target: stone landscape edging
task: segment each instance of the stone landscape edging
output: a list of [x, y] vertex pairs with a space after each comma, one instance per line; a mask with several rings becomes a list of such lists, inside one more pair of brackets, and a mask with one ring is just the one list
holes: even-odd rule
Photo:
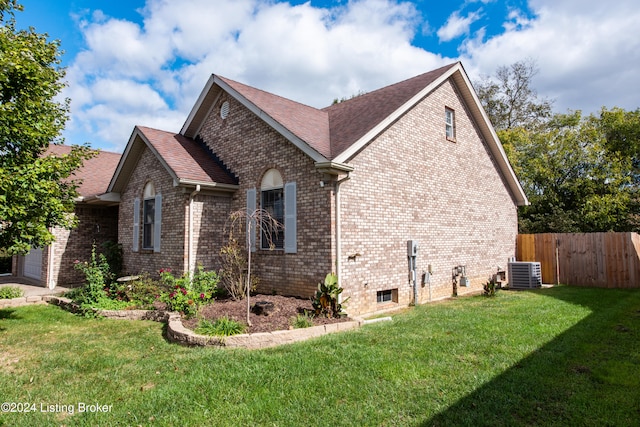
[[[180, 313], [161, 310], [104, 310], [94, 309], [95, 314], [112, 319], [135, 320], [149, 320], [159, 322], [165, 322], [167, 326], [167, 338], [173, 342], [190, 346], [211, 346], [252, 349], [267, 348], [301, 341], [331, 333], [340, 332], [359, 328], [365, 321], [356, 317], [355, 320], [296, 329], [235, 335], [226, 337], [200, 335], [187, 328], [182, 323]], [[69, 311], [78, 312], [81, 308], [70, 299], [57, 296], [45, 296], [40, 298], [39, 302], [47, 302], [58, 306]]]
[[42, 304], [46, 303], [42, 296], [28, 296], [24, 297], [21, 297], [9, 299], [0, 299], [0, 309], [15, 307], [34, 304]]

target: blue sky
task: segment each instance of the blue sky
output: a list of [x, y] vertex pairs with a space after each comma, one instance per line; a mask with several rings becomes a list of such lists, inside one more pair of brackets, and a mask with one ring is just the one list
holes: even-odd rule
[[640, 76], [640, 37], [636, 36], [640, 12], [635, 0], [621, 0], [604, 5], [600, 0], [456, 0], [444, 1], [422, 0], [281, 1], [265, 0], [22, 0], [25, 11], [16, 15], [19, 26], [31, 26], [61, 41], [68, 85], [63, 96], [71, 98], [71, 116], [64, 134], [67, 144], [89, 143], [94, 147], [121, 152], [136, 124], [178, 132], [210, 74], [219, 74], [316, 107], [327, 106], [331, 100], [384, 86], [460, 59], [472, 80], [495, 73], [496, 68], [529, 58], [535, 60], [540, 71], [533, 82], [540, 95], [554, 99], [556, 112], [579, 109], [589, 113], [616, 106], [631, 110], [639, 107], [637, 81]]

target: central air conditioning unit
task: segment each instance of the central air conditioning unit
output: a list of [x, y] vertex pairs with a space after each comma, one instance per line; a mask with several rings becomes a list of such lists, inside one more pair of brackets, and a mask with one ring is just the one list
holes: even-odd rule
[[526, 289], [539, 288], [542, 284], [541, 267], [540, 262], [508, 262], [508, 275], [509, 287], [515, 289]]

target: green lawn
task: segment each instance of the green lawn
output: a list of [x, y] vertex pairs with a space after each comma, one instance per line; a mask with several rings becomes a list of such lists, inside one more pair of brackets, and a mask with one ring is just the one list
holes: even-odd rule
[[[36, 409], [28, 413], [0, 413], [0, 426], [214, 425], [317, 426], [477, 426], [562, 425], [573, 426], [640, 426], [640, 290], [615, 290], [560, 287], [529, 292], [500, 292], [496, 298], [473, 297], [422, 306], [394, 316], [393, 321], [368, 325], [357, 331], [336, 334], [297, 344], [257, 351], [181, 347], [163, 340], [163, 324], [76, 317], [53, 306], [34, 306], [0, 310], [0, 402], [15, 402], [14, 409]], [[100, 405], [109, 412], [79, 412], [83, 405]]]

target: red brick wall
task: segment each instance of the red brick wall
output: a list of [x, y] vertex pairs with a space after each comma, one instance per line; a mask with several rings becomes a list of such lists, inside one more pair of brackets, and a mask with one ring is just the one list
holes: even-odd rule
[[[226, 235], [225, 228], [230, 210], [230, 197], [209, 195], [202, 193], [195, 196], [193, 204], [193, 253], [196, 264], [200, 264], [207, 270], [218, 270], [220, 267], [220, 259], [219, 255], [220, 249], [224, 243]], [[185, 238], [185, 247], [188, 247], [188, 234]], [[188, 269], [187, 264], [184, 269]]]
[[[186, 251], [185, 242], [188, 201], [189, 195], [184, 193], [181, 188], [174, 187], [171, 177], [155, 156], [149, 149], [145, 148], [138, 163], [121, 195], [119, 218], [120, 229], [119, 240], [123, 246], [124, 258], [124, 269], [127, 274], [138, 274], [144, 272], [157, 276], [159, 270], [163, 268], [170, 268], [175, 271], [182, 272], [186, 261]], [[162, 194], [161, 252], [155, 253], [151, 250], [142, 249], [142, 220], [138, 231], [140, 247], [138, 252], [132, 252], [133, 238], [133, 213], [134, 201], [136, 197], [140, 198], [140, 218], [142, 218], [142, 204], [144, 187], [148, 181], [153, 182], [157, 194]]]
[[[431, 286], [420, 286], [420, 302], [451, 296], [451, 269], [458, 265], [465, 265], [473, 286], [459, 289], [460, 294], [481, 289], [482, 284], [514, 255], [517, 224], [516, 206], [486, 146], [453, 85], [447, 82], [391, 126], [349, 162], [355, 169], [349, 180], [342, 184], [342, 281], [351, 314], [371, 312], [387, 307], [376, 303], [377, 290], [397, 289], [398, 306], [410, 303], [413, 295], [408, 276], [406, 241], [412, 238], [419, 242], [418, 273], [432, 266]], [[197, 260], [207, 267], [217, 268], [219, 248], [224, 242], [223, 229], [231, 211], [246, 210], [246, 190], [256, 188], [259, 207], [260, 182], [267, 169], [276, 168], [286, 182], [297, 182], [297, 254], [258, 249], [253, 255], [253, 271], [261, 280], [260, 291], [310, 297], [323, 276], [334, 269], [335, 228], [334, 195], [331, 184], [321, 188], [319, 183], [324, 177], [315, 170], [314, 161], [235, 100], [223, 94], [203, 124], [199, 135], [239, 178], [239, 189], [229, 198], [202, 193], [194, 199], [194, 244]], [[125, 250], [125, 267], [129, 273], [152, 272], [168, 267], [180, 272], [187, 268], [189, 191], [174, 187], [169, 175], [149, 151], [145, 150], [121, 198], [120, 213], [120, 238]], [[151, 179], [163, 197], [162, 252], [157, 255], [150, 251], [131, 252], [132, 239], [133, 199], [142, 196], [144, 184]], [[445, 139], [444, 106], [455, 110], [456, 142]], [[219, 110], [224, 101], [231, 103], [227, 119], [220, 119]]]
[[[192, 189], [174, 187], [171, 177], [150, 150], [145, 149], [138, 164], [121, 196], [120, 211], [120, 242], [123, 246], [125, 273], [130, 274], [147, 273], [156, 278], [160, 269], [170, 268], [177, 276], [188, 271], [189, 225], [189, 200]], [[224, 241], [224, 228], [230, 209], [230, 197], [217, 195], [202, 191], [193, 197], [193, 254], [195, 261], [207, 270], [216, 270], [220, 268], [219, 250]], [[132, 252], [133, 238], [133, 216], [134, 198], [141, 198], [140, 215], [142, 219], [142, 205], [144, 186], [150, 181], [154, 183], [156, 193], [162, 193], [161, 251], [158, 253], [140, 248], [138, 252]], [[139, 229], [139, 242], [142, 242], [142, 225]]]
[[[410, 239], [418, 240], [420, 247], [417, 258], [418, 274], [432, 265], [431, 298], [436, 299], [450, 296], [452, 292], [451, 268], [465, 264], [472, 288], [459, 288], [460, 294], [481, 289], [482, 285], [499, 266], [505, 268], [509, 257], [514, 256], [517, 231], [517, 216], [516, 207], [483, 141], [452, 84], [446, 82], [394, 124], [349, 162], [355, 167], [350, 180], [342, 185], [342, 284], [345, 288], [344, 297], [351, 297], [348, 306], [350, 313], [372, 312], [384, 307], [376, 303], [377, 290], [398, 289], [398, 303], [405, 306], [413, 299], [413, 288], [409, 281], [406, 242]], [[456, 142], [445, 139], [445, 106], [455, 110]], [[421, 303], [429, 300], [429, 286], [419, 287]]]
[[[320, 188], [321, 174], [315, 171], [314, 161], [232, 98], [223, 94], [204, 123], [199, 135], [239, 178], [240, 189], [232, 196], [231, 211], [246, 210], [246, 189], [257, 188], [258, 207], [261, 178], [269, 168], [276, 168], [281, 174], [284, 182], [297, 182], [297, 253], [290, 254], [280, 250], [273, 251], [257, 249], [253, 257], [254, 271], [260, 279], [260, 290], [286, 295], [311, 296], [326, 274], [332, 270], [331, 253], [331, 192], [328, 187]], [[223, 101], [230, 102], [230, 112], [226, 119], [221, 119], [219, 113]]]
[[[45, 287], [52, 281], [55, 286], [71, 287], [82, 284], [84, 280], [83, 274], [74, 268], [75, 261], [89, 261], [94, 243], [99, 254], [102, 250], [102, 244], [108, 241], [116, 242], [118, 238], [118, 207], [106, 207], [77, 203], [74, 214], [78, 222], [77, 227], [71, 230], [55, 227], [52, 231], [56, 239], [52, 246], [46, 247], [42, 252], [42, 259], [41, 278], [38, 284]], [[11, 273], [16, 276], [22, 276], [24, 265], [24, 258], [15, 255]], [[51, 254], [53, 254], [53, 259], [50, 266]]]
[[78, 220], [78, 227], [72, 230], [67, 230], [56, 228], [53, 232], [56, 238], [53, 248], [49, 247], [43, 251], [43, 265], [49, 260], [49, 251], [53, 250], [54, 265], [53, 270], [54, 283], [63, 286], [76, 285], [84, 282], [84, 275], [73, 267], [75, 260], [86, 261], [90, 260], [92, 248], [95, 243], [97, 253], [103, 252], [103, 244], [108, 241], [117, 242], [118, 236], [118, 207], [105, 207], [77, 204], [75, 211], [75, 215]]

